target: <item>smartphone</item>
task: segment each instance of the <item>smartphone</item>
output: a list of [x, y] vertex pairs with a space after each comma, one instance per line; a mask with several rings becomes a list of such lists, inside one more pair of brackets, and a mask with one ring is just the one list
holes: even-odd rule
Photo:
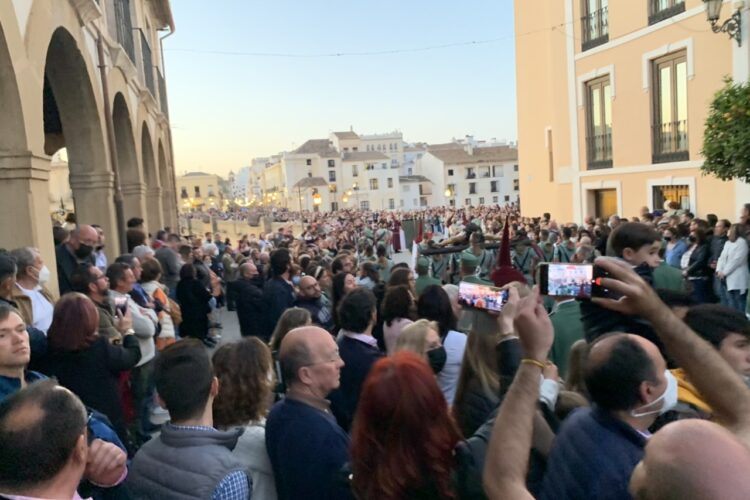
[[114, 303], [117, 310], [124, 316], [126, 313], [128, 301], [128, 297], [118, 297], [114, 299]]
[[605, 272], [592, 264], [546, 263], [542, 263], [537, 267], [538, 273], [537, 282], [540, 288], [540, 293], [547, 296], [581, 298], [589, 299], [593, 297], [607, 297], [607, 290], [601, 286], [601, 278], [606, 276]]
[[460, 305], [471, 308], [496, 312], [500, 312], [508, 299], [508, 290], [504, 290], [496, 287], [462, 281], [459, 285], [459, 295], [458, 300]]

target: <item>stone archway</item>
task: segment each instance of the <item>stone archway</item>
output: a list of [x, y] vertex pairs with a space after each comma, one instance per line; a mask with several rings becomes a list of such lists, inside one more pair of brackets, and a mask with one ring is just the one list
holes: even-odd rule
[[141, 145], [142, 163], [146, 187], [146, 201], [147, 213], [149, 224], [148, 229], [153, 233], [164, 227], [162, 200], [162, 191], [159, 180], [159, 173], [157, 169], [152, 140], [147, 124], [143, 122], [141, 137]]
[[146, 189], [136, 151], [132, 122], [126, 101], [122, 93], [118, 92], [115, 96], [112, 110], [120, 186], [123, 197], [123, 208], [125, 220], [135, 217], [141, 217], [145, 219], [148, 228], [148, 219], [146, 211], [145, 194]]
[[[32, 155], [28, 150], [23, 111], [17, 81], [3, 27], [0, 22], [0, 197], [9, 209], [0, 211], [0, 227], [7, 229], [0, 232], [0, 247], [8, 249], [31, 244], [41, 244], [44, 232], [48, 231], [49, 247], [51, 243], [49, 218], [39, 220], [39, 215], [44, 216], [48, 210], [48, 203], [46, 197], [48, 173], [43, 169], [35, 170], [32, 166]], [[42, 228], [39, 222], [46, 222]]]
[[63, 147], [67, 148], [71, 185], [77, 218], [80, 223], [99, 224], [105, 232], [110, 248], [118, 248], [119, 236], [117, 229], [114, 204], [114, 177], [109, 165], [100, 116], [92, 84], [86, 64], [76, 41], [69, 31], [61, 27], [53, 32], [47, 49], [44, 71], [43, 100], [44, 152], [49, 155]]
[[175, 187], [171, 170], [169, 167], [164, 147], [161, 139], [158, 144], [158, 165], [161, 189], [163, 197], [162, 203], [163, 205], [163, 217], [164, 225], [169, 227], [173, 232], [177, 232], [176, 222], [177, 220], [177, 208], [175, 205], [176, 198], [175, 191]]

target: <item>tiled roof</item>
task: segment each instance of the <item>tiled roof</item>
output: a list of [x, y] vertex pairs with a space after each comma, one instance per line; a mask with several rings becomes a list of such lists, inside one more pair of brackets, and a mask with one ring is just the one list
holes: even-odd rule
[[312, 139], [307, 141], [298, 148], [292, 152], [295, 154], [317, 154], [324, 157], [329, 157], [338, 156], [338, 151], [332, 147], [328, 139]]
[[429, 147], [428, 152], [445, 163], [450, 165], [465, 164], [475, 164], [517, 161], [518, 157], [518, 153], [517, 149], [507, 146], [483, 147], [473, 147], [473, 154], [469, 155], [462, 145], [457, 147], [446, 149]]
[[384, 154], [380, 152], [374, 151], [364, 151], [362, 152], [345, 152], [343, 155], [343, 161], [357, 161], [380, 160], [390, 160], [390, 158]]
[[359, 135], [352, 131], [346, 131], [344, 132], [333, 132], [333, 136], [334, 134], [338, 139], [343, 140], [354, 140], [359, 139]]

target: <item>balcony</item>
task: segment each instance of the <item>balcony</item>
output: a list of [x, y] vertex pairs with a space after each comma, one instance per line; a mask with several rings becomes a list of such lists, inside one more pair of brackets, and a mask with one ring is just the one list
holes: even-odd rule
[[489, 178], [491, 177], [490, 172], [485, 172], [481, 174], [481, 177], [484, 178]]
[[652, 145], [653, 149], [652, 158], [652, 163], [663, 163], [689, 160], [688, 143], [688, 127], [687, 120], [656, 124], [652, 125]]
[[593, 135], [586, 138], [587, 158], [587, 165], [589, 170], [608, 168], [612, 168], [612, 142], [611, 131], [603, 134]]
[[474, 179], [476, 178], [476, 174], [472, 172], [468, 172], [466, 176], [466, 179]]
[[135, 50], [133, 35], [133, 30], [130, 6], [130, 0], [114, 0], [113, 4], [115, 16], [115, 28], [118, 41], [134, 64], [136, 63]]
[[158, 84], [159, 90], [159, 97], [160, 107], [163, 114], [167, 117], [169, 117], [167, 96], [165, 79], [162, 75], [161, 70], [157, 69]]
[[581, 18], [582, 34], [582, 51], [586, 51], [590, 49], [608, 42], [609, 41], [608, 26], [608, 7], [604, 7], [595, 11], [589, 13]]
[[685, 12], [685, 4], [684, 0], [675, 0], [671, 6], [669, 0], [649, 0], [649, 16], [648, 21], [649, 25], [652, 25], [672, 17], [681, 13]]
[[154, 98], [157, 96], [154, 78], [154, 68], [151, 49], [142, 30], [141, 32], [141, 44], [143, 63], [144, 83]]

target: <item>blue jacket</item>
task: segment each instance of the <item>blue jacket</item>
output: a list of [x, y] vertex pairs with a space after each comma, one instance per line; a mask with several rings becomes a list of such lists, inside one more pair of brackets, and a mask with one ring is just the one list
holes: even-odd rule
[[682, 255], [686, 252], [688, 248], [688, 244], [685, 239], [679, 239], [671, 250], [666, 248], [665, 255], [665, 261], [670, 265], [679, 269], [681, 268], [681, 261]]
[[266, 423], [266, 447], [272, 466], [279, 500], [329, 500], [350, 499], [351, 495], [340, 475], [341, 468], [349, 461], [349, 437], [339, 426], [331, 414], [287, 396], [273, 406]]
[[627, 424], [615, 418], [605, 411], [595, 406], [576, 411], [567, 418], [555, 440], [547, 464], [547, 469], [539, 498], [543, 500], [549, 499], [562, 500], [583, 500], [587, 499], [606, 500], [629, 500], [628, 486], [634, 468], [643, 457], [646, 438]]

